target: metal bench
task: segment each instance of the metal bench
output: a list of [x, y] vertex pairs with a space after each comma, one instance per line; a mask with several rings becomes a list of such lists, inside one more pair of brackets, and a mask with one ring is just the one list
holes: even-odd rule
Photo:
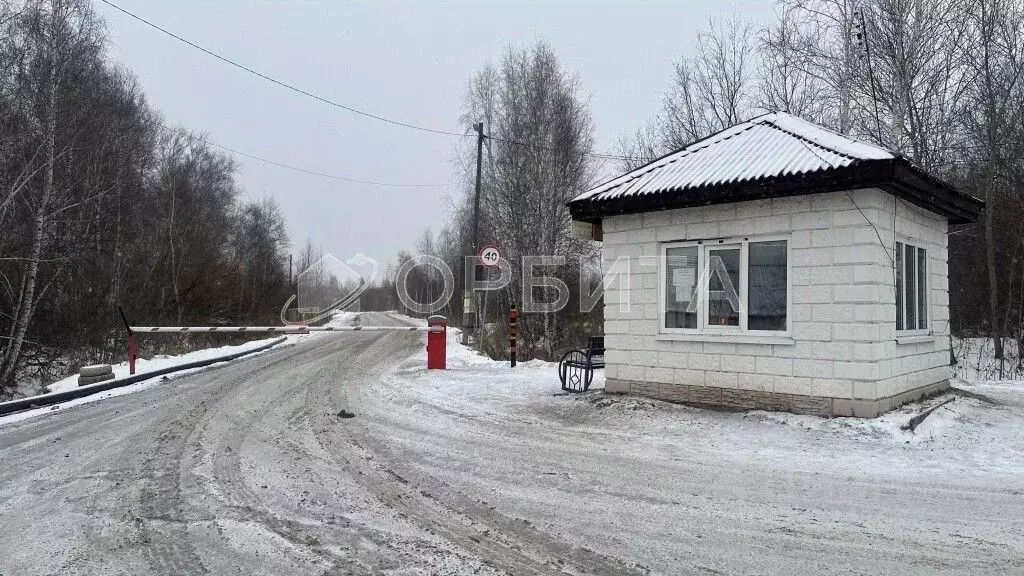
[[562, 390], [569, 392], [583, 392], [589, 389], [593, 379], [594, 370], [605, 367], [604, 354], [605, 356], [604, 336], [590, 336], [588, 340], [587, 347], [583, 349], [571, 350], [565, 353], [560, 360], [558, 365], [559, 375]]

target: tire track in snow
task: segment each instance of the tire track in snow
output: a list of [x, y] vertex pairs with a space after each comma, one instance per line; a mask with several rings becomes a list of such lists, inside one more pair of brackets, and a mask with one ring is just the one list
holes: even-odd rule
[[[138, 504], [140, 514], [134, 519], [145, 559], [154, 573], [163, 576], [176, 576], [211, 573], [198, 556], [188, 530], [189, 524], [199, 520], [187, 518], [184, 509], [186, 503], [182, 488], [182, 468], [191, 469], [194, 455], [188, 452], [188, 447], [196, 443], [204, 431], [203, 424], [213, 416], [217, 405], [238, 394], [248, 382], [265, 372], [309, 361], [320, 353], [315, 349], [299, 349], [261, 363], [259, 367], [232, 371], [224, 370], [217, 373], [212, 383], [199, 389], [202, 398], [197, 401], [185, 394], [176, 401], [156, 430], [156, 442], [137, 473], [144, 480]], [[214, 520], [213, 516], [200, 520], [209, 523]], [[246, 508], [239, 507], [243, 517]]]
[[[443, 570], [439, 573], [476, 573], [482, 563], [454, 549], [413, 535], [395, 534], [369, 525], [338, 510], [348, 495], [332, 495], [342, 501], [324, 502], [331, 499], [329, 488], [336, 485], [339, 478], [355, 474], [354, 470], [341, 468], [315, 441], [312, 426], [331, 426], [332, 422], [314, 422], [309, 409], [322, 390], [312, 384], [337, 385], [340, 379], [353, 378], [367, 384], [386, 366], [365, 363], [364, 349], [389, 336], [381, 334], [361, 334], [330, 342], [318, 348], [315, 356], [296, 360], [278, 370], [263, 372], [258, 383], [238, 390], [212, 407], [202, 434], [205, 452], [212, 459], [212, 468], [204, 480], [206, 493], [215, 494], [221, 505], [243, 523], [256, 524], [328, 566], [327, 573], [377, 574], [386, 571], [408, 569], [438, 574], [433, 564], [455, 565], [455, 571]], [[271, 490], [255, 489], [254, 464], [262, 473], [284, 472], [286, 477], [275, 476]], [[409, 352], [402, 342], [397, 356], [403, 357]], [[387, 364], [395, 356], [394, 352], [381, 360]], [[323, 416], [332, 417], [336, 409]], [[323, 493], [312, 494], [319, 487]]]
[[[345, 466], [358, 469], [362, 484], [384, 502], [427, 528], [443, 536], [465, 550], [485, 560], [491, 566], [512, 574], [586, 574], [629, 575], [644, 574], [641, 570], [583, 547], [575, 546], [552, 537], [528, 523], [504, 516], [488, 506], [459, 493], [432, 476], [423, 473], [408, 459], [393, 453], [385, 441], [375, 436], [363, 425], [346, 427], [348, 444], [370, 455], [371, 459], [346, 456], [346, 449], [328, 436], [321, 438], [325, 445]], [[372, 417], [382, 418], [388, 411], [386, 406], [372, 406], [367, 399], [380, 398], [371, 390], [359, 390], [350, 384], [336, 391], [334, 402], [319, 409], [311, 408], [310, 413], [316, 415], [327, 413], [329, 406], [349, 405], [359, 413], [361, 405], [372, 411]], [[392, 350], [380, 346], [368, 348], [364, 353], [368, 363], [381, 362]], [[331, 390], [324, 390], [323, 398], [329, 398]]]

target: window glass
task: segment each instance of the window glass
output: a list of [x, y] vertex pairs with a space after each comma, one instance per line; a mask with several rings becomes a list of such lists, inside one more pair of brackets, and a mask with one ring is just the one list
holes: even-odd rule
[[896, 330], [924, 330], [928, 328], [928, 261], [926, 249], [902, 243], [896, 243], [896, 258], [894, 263], [896, 275]]
[[740, 247], [709, 249], [707, 266], [708, 282], [708, 327], [727, 326], [739, 326], [740, 302], [739, 298], [740, 280]]
[[927, 328], [927, 320], [928, 316], [927, 309], [927, 304], [928, 300], [927, 295], [927, 258], [925, 249], [918, 248], [917, 253], [918, 257], [917, 262], [918, 279], [917, 280], [917, 292], [918, 312], [917, 316], [919, 329], [923, 329]]
[[912, 330], [917, 328], [917, 292], [916, 247], [909, 245], [905, 245], [904, 263], [905, 267], [904, 280], [906, 286], [904, 291], [905, 305], [905, 327]]
[[903, 295], [904, 291], [903, 270], [903, 264], [904, 244], [897, 242], [895, 251], [896, 287], [896, 314], [897, 330], [904, 330], [904, 318]]
[[697, 328], [697, 305], [695, 301], [698, 275], [698, 246], [666, 248], [665, 277], [665, 328]]
[[750, 242], [749, 247], [748, 258], [747, 329], [752, 330], [762, 330], [785, 331], [787, 326], [787, 241], [774, 241], [772, 242]]
[[665, 246], [664, 250], [662, 294], [663, 329], [718, 330], [725, 328], [756, 332], [785, 332], [788, 328], [789, 285], [787, 240], [772, 241]]

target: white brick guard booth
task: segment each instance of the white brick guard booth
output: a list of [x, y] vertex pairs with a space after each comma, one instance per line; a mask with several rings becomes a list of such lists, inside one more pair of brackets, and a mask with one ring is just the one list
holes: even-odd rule
[[605, 271], [629, 258], [628, 288], [616, 280], [607, 285], [604, 298], [607, 392], [627, 392], [694, 404], [781, 410], [828, 415], [873, 416], [948, 385], [950, 356], [947, 262], [948, 224], [974, 220], [982, 204], [923, 173], [889, 152], [839, 135], [785, 114], [770, 114], [732, 128], [587, 192], [569, 204], [574, 219], [592, 223], [601, 238]]

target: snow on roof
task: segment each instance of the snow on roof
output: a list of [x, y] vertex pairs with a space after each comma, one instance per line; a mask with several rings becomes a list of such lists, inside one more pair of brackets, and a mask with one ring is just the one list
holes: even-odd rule
[[821, 171], [847, 166], [859, 160], [881, 160], [897, 158], [892, 152], [869, 143], [852, 139], [789, 114], [779, 112], [762, 115], [727, 129], [596, 187], [576, 197], [573, 202], [584, 200], [602, 200], [753, 180]]

